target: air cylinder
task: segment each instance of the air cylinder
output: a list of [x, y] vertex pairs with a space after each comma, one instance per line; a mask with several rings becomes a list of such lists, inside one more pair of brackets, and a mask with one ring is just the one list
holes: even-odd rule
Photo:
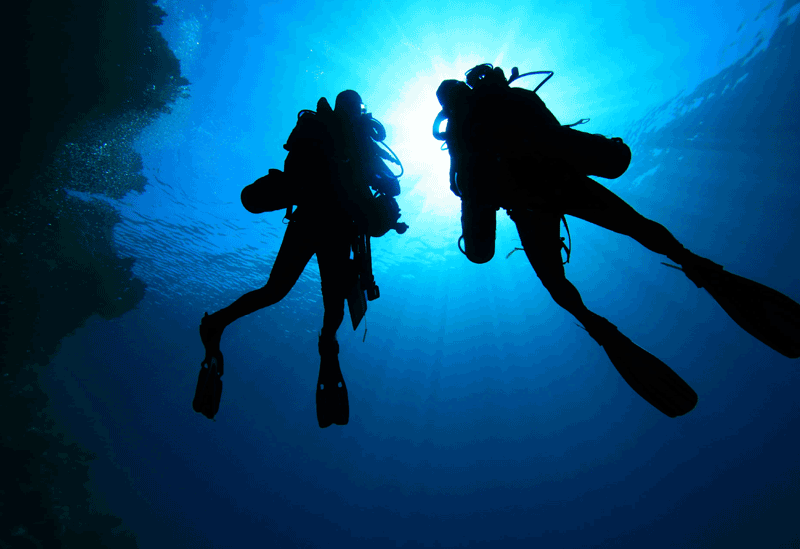
[[599, 134], [590, 134], [567, 127], [562, 127], [544, 141], [543, 154], [548, 154], [572, 166], [580, 173], [587, 175], [613, 179], [620, 177], [629, 167], [631, 160], [631, 150], [620, 138], [608, 138]]
[[474, 200], [462, 200], [462, 236], [464, 243], [463, 251], [469, 260], [480, 265], [487, 262], [493, 258], [495, 252], [496, 222], [497, 207], [484, 204]]
[[241, 193], [241, 200], [244, 207], [250, 212], [255, 214], [274, 211], [287, 208], [295, 203], [291, 183], [284, 173], [276, 169], [270, 169], [268, 175], [260, 178], [252, 184], [245, 187]]

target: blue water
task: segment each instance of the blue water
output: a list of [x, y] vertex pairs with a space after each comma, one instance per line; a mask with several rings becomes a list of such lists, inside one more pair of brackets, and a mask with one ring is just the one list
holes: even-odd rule
[[[798, 154], [798, 4], [754, 1], [635, 2], [437, 3], [416, 2], [278, 3], [163, 0], [168, 15], [161, 29], [191, 82], [189, 98], [181, 99], [137, 140], [150, 186], [119, 201], [77, 194], [113, 204], [123, 218], [113, 232], [120, 256], [135, 258], [134, 273], [149, 286], [138, 308], [111, 322], [94, 317], [67, 340], [43, 376], [53, 415], [73, 440], [95, 453], [90, 484], [98, 510], [119, 515], [143, 548], [338, 547], [591, 547], [658, 548], [797, 547], [799, 479], [795, 434], [800, 426], [798, 364], [769, 349], [736, 326], [708, 295], [634, 241], [570, 217], [573, 254], [566, 272], [590, 308], [675, 369], [700, 395], [696, 410], [670, 420], [634, 393], [616, 372], [604, 352], [545, 292], [523, 254], [504, 255], [519, 244], [514, 225], [503, 212], [498, 217], [497, 255], [488, 265], [472, 265], [458, 250], [460, 201], [448, 191], [448, 157], [431, 135], [438, 83], [483, 62], [557, 73], [538, 93], [563, 124], [591, 117], [585, 131], [621, 136], [632, 146], [634, 163], [619, 180], [601, 181], [644, 215], [666, 225], [686, 247], [800, 301]], [[318, 429], [314, 401], [322, 304], [315, 258], [286, 300], [231, 324], [221, 341], [226, 365], [222, 405], [213, 423], [191, 409], [203, 349], [197, 331], [200, 318], [265, 283], [285, 229], [279, 213], [250, 215], [238, 201], [242, 187], [283, 164], [285, 141], [300, 110], [354, 88], [388, 131], [387, 141], [405, 164], [400, 205], [410, 231], [373, 240], [374, 267], [382, 298], [369, 303], [367, 330], [352, 331], [347, 316], [338, 336], [351, 409], [349, 426]]]

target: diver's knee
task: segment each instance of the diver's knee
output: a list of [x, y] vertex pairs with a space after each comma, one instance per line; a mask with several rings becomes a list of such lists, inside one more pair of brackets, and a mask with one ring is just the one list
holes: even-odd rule
[[323, 333], [328, 332], [335, 334], [338, 330], [344, 320], [344, 311], [330, 312], [326, 310], [323, 319]]
[[344, 317], [344, 300], [342, 300], [341, 303], [331, 304], [324, 304], [325, 309], [324, 312], [324, 316], [325, 320], [337, 320], [342, 321]]
[[563, 274], [555, 273], [551, 273], [541, 274], [537, 273], [538, 277], [545, 288], [557, 302], [561, 296], [568, 297], [571, 285]]
[[265, 286], [258, 290], [260, 300], [266, 305], [271, 305], [280, 301], [287, 296], [292, 287], [285, 284], [274, 282], [270, 279]]
[[547, 269], [539, 268], [535, 270], [537, 276], [541, 282], [548, 290], [552, 287], [557, 289], [557, 287], [567, 282], [564, 270], [551, 268]]
[[638, 232], [653, 236], [662, 237], [665, 233], [669, 235], [669, 231], [663, 225], [658, 222], [648, 218], [638, 213], [633, 224]]

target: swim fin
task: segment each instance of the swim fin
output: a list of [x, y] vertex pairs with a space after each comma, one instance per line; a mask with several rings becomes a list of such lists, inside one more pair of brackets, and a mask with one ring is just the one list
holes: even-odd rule
[[224, 372], [224, 363], [223, 356], [219, 348], [221, 332], [213, 329], [208, 312], [204, 314], [199, 330], [201, 338], [206, 351], [206, 355], [202, 362], [192, 408], [197, 412], [201, 413], [210, 419], [214, 418], [219, 409], [221, 399], [222, 387], [221, 377]]
[[347, 390], [340, 367], [338, 359], [339, 346], [335, 339], [326, 341], [320, 336], [319, 347], [321, 362], [316, 391], [316, 409], [319, 428], [326, 428], [332, 424], [345, 425], [349, 422], [349, 404]]
[[212, 322], [212, 317], [206, 312], [201, 320], [199, 330], [200, 336], [206, 352], [205, 357], [201, 365], [210, 364], [213, 358], [217, 358], [218, 366], [220, 371], [219, 376], [223, 375], [222, 356], [220, 349], [220, 343], [222, 332]]
[[681, 270], [700, 288], [704, 288], [737, 324], [760, 341], [788, 358], [800, 358], [800, 304], [781, 293], [762, 284], [726, 271], [721, 266], [691, 253], [692, 258], [682, 263], [682, 268], [665, 263], [664, 265]]
[[211, 358], [209, 362], [203, 361], [199, 375], [194, 399], [192, 404], [195, 411], [204, 415], [209, 419], [213, 419], [219, 409], [222, 391], [222, 384], [221, 377], [223, 369], [223, 359], [221, 354]]
[[625, 336], [611, 323], [599, 316], [597, 323], [587, 331], [605, 350], [613, 365], [632, 389], [653, 406], [666, 415], [672, 418], [683, 415], [694, 409], [698, 401], [698, 396], [690, 386], [662, 361], [635, 344]]

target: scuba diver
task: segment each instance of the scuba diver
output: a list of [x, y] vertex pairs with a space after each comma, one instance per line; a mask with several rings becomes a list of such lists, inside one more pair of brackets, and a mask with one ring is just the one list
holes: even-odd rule
[[[496, 212], [503, 207], [517, 226], [523, 249], [535, 272], [556, 303], [572, 314], [604, 349], [623, 379], [641, 396], [670, 418], [692, 411], [698, 401], [695, 391], [664, 363], [629, 340], [611, 322], [586, 308], [577, 289], [566, 279], [564, 267], [571, 251], [560, 236], [561, 221], [566, 226], [566, 215], [575, 216], [619, 234], [630, 236], [649, 250], [664, 255], [679, 266], [665, 264], [682, 271], [699, 288], [705, 288], [735, 322], [759, 340], [789, 358], [800, 358], [800, 305], [775, 290], [725, 271], [723, 267], [686, 249], [663, 225], [644, 217], [607, 188], [587, 176], [615, 179], [627, 171], [632, 153], [622, 139], [581, 132], [572, 127], [588, 120], [562, 126], [535, 92], [554, 74], [549, 70], [520, 74], [515, 66], [508, 80], [501, 68], [482, 63], [466, 73], [466, 81], [443, 80], [436, 93], [442, 108], [434, 123], [433, 136], [445, 142], [451, 158], [450, 188], [462, 201], [462, 234], [458, 246], [473, 263], [486, 263], [495, 255]], [[531, 74], [549, 74], [533, 91], [508, 85], [515, 80]], [[440, 131], [440, 124], [447, 120], [446, 131]], [[566, 251], [566, 261], [562, 261], [562, 249]]]
[[229, 306], [202, 318], [199, 332], [206, 354], [202, 364], [193, 408], [212, 419], [219, 407], [223, 366], [220, 339], [225, 328], [239, 318], [276, 303], [285, 297], [297, 281], [311, 257], [317, 254], [325, 315], [318, 343], [321, 360], [316, 393], [316, 407], [319, 426], [323, 429], [334, 423], [345, 426], [350, 418], [347, 391], [338, 360], [339, 346], [335, 335], [344, 318], [344, 301], [348, 300], [353, 329], [357, 327], [366, 310], [366, 298], [373, 300], [380, 296], [372, 274], [370, 237], [384, 236], [391, 228], [401, 234], [409, 227], [399, 222], [400, 210], [395, 198], [400, 192], [398, 178], [382, 160], [400, 163], [396, 156], [377, 145], [387, 137], [384, 127], [367, 112], [358, 93], [348, 89], [337, 95], [334, 110], [323, 96], [317, 103], [317, 111], [303, 110], [284, 147], [288, 152], [283, 171], [271, 168], [268, 174], [243, 189], [241, 196], [244, 207], [253, 214], [286, 208], [287, 228], [266, 285], [244, 295]]

